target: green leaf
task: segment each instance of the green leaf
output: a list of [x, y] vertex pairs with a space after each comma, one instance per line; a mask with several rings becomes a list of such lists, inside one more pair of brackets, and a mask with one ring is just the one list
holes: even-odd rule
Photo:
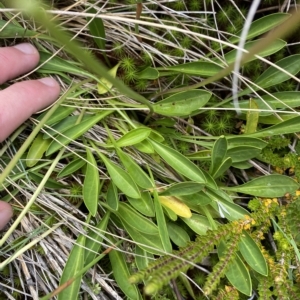
[[[244, 131], [245, 134], [252, 133], [256, 132], [259, 117], [258, 106], [255, 100], [251, 99], [250, 98], [249, 105], [250, 110], [248, 112], [247, 110], [246, 119], [246, 125]], [[255, 111], [251, 110], [253, 109], [257, 111]]]
[[[105, 28], [102, 19], [98, 17], [96, 17], [91, 20], [91, 18], [87, 18], [89, 22], [88, 23], [89, 30], [91, 35], [92, 35], [95, 42], [100, 50], [105, 50], [105, 40], [106, 42]], [[90, 8], [87, 12], [93, 14], [97, 15], [97, 11], [93, 8]], [[101, 52], [102, 55], [105, 55], [105, 52]]]
[[[260, 52], [257, 55], [261, 56], [259, 57], [264, 57], [269, 56], [277, 52], [287, 45], [285, 44], [287, 44], [284, 40], [277, 39], [266, 47]], [[227, 64], [233, 63], [234, 62], [236, 58], [237, 51], [238, 50], [234, 49], [224, 55], [224, 59], [226, 60]], [[257, 42], [265, 40], [263, 39], [258, 39], [258, 40], [247, 42], [244, 47], [244, 49], [249, 51]], [[257, 59], [256, 57], [252, 57], [247, 63]]]
[[155, 210], [156, 220], [158, 227], [159, 235], [161, 239], [165, 252], [170, 253], [172, 252], [172, 246], [170, 240], [170, 239], [167, 228], [165, 216], [163, 212], [163, 209], [160, 201], [156, 192], [154, 192], [154, 206]]
[[149, 234], [152, 235], [158, 234], [158, 227], [151, 221], [140, 214], [130, 206], [126, 203], [120, 202], [118, 211], [112, 212], [115, 214], [123, 221], [124, 221], [130, 224], [130, 226], [143, 233]]
[[76, 158], [68, 164], [58, 173], [57, 178], [61, 178], [69, 175], [74, 173], [81, 168], [86, 164], [86, 161], [81, 158]]
[[172, 222], [168, 222], [167, 225], [168, 233], [173, 243], [180, 247], [185, 247], [190, 240], [190, 238], [187, 232], [181, 227]]
[[211, 203], [211, 199], [208, 197], [204, 191], [200, 191], [200, 192], [190, 195], [181, 195], [179, 198], [183, 201], [189, 206], [194, 205], [204, 206], [210, 203]]
[[152, 145], [149, 140], [145, 140], [140, 143], [136, 144], [135, 143], [135, 148], [140, 151], [144, 153], [146, 153], [150, 154], [154, 153], [154, 150]]
[[[55, 114], [52, 114], [50, 118], [46, 121], [45, 125], [50, 126], [64, 119], [69, 116], [72, 112], [74, 112], [76, 108], [74, 107], [66, 107], [62, 105], [55, 110]], [[45, 113], [40, 114], [37, 118], [37, 120], [42, 120], [45, 115], [46, 115], [47, 111], [43, 112]]]
[[143, 70], [137, 73], [137, 78], [140, 80], [145, 80], [143, 79], [150, 80], [154, 80], [158, 78], [159, 77], [159, 73], [156, 69], [151, 67], [148, 67]]
[[222, 70], [222, 67], [214, 63], [209, 62], [197, 61], [195, 62], [191, 62], [183, 64], [179, 64], [162, 68], [156, 68], [161, 72], [160, 76], [164, 75], [164, 73], [160, 71], [172, 71], [181, 74], [187, 74], [193, 76], [197, 76], [208, 77], [212, 76], [216, 74]]
[[189, 182], [185, 182], [177, 183], [173, 184], [161, 192], [160, 191], [159, 196], [177, 196], [194, 194], [200, 191], [204, 188], [204, 185], [196, 182], [187, 181]]
[[107, 226], [110, 219], [110, 212], [106, 212], [102, 219], [98, 223], [95, 227], [94, 231], [90, 229], [88, 233], [86, 238], [85, 249], [86, 249], [85, 254], [85, 260], [84, 265], [87, 265], [93, 261], [96, 257], [102, 245], [101, 244], [106, 233]]
[[203, 168], [202, 172], [205, 176], [207, 180], [207, 184], [206, 182], [207, 187], [208, 187], [214, 190], [218, 190], [219, 188], [213, 177], [206, 171]]
[[49, 146], [49, 145], [51, 141], [43, 140], [43, 134], [41, 133], [37, 135], [37, 136], [34, 140], [27, 154], [26, 161], [27, 168], [28, 167], [32, 167], [36, 165], [43, 156], [43, 155]]
[[193, 163], [183, 155], [178, 152], [172, 148], [157, 142], [151, 141], [155, 151], [175, 170], [179, 173], [192, 180], [199, 183], [206, 183], [206, 179], [202, 171]]
[[144, 270], [149, 264], [149, 263], [153, 261], [153, 259], [154, 259], [152, 254], [148, 252], [136, 245], [135, 250], [135, 259], [136, 265], [139, 270]]
[[[251, 25], [247, 35], [247, 40], [248, 40], [263, 34], [264, 33], [279, 25], [288, 19], [291, 15], [286, 13], [275, 13], [273, 14], [269, 14], [261, 18], [254, 21]], [[242, 30], [241, 30], [236, 33], [236, 35], [229, 39], [231, 43], [235, 43], [239, 41]]]
[[227, 138], [228, 144], [228, 149], [234, 148], [236, 147], [240, 147], [241, 145], [245, 146], [249, 146], [258, 148], [262, 149], [268, 144], [266, 141], [256, 138], [252, 137], [238, 136], [232, 136]]
[[128, 223], [123, 220], [122, 219], [122, 223], [125, 229], [132, 239], [137, 243], [139, 243], [139, 246], [146, 251], [153, 254], [158, 255], [162, 255], [163, 252], [164, 254], [164, 248], [161, 241], [159, 234], [157, 229], [156, 234], [148, 234], [140, 231], [131, 226], [131, 223]]
[[296, 116], [298, 117], [293, 117], [293, 118], [274, 125], [256, 132], [251, 134], [248, 134], [248, 136], [255, 137], [264, 137], [277, 135], [281, 134], [285, 134], [294, 133], [299, 131], [300, 117], [300, 116]]
[[9, 22], [4, 20], [0, 20], [0, 29], [1, 27], [0, 34], [0, 38], [11, 38], [15, 39], [18, 38], [23, 39], [25, 38], [37, 36], [38, 34], [37, 32], [30, 30], [26, 27], [27, 28], [23, 28], [23, 27], [19, 25], [19, 26], [12, 24], [11, 19]]
[[136, 184], [129, 174], [128, 174], [120, 167], [114, 163], [109, 160], [109, 159], [99, 152], [98, 153], [99, 155], [103, 161], [111, 178], [111, 179], [118, 188], [120, 190], [127, 196], [133, 198], [140, 198], [141, 196], [140, 192]]
[[[66, 186], [58, 182], [51, 178], [49, 178], [45, 184], [45, 188], [54, 189], [61, 189], [66, 187]], [[30, 178], [35, 182], [39, 184], [43, 180], [44, 176], [44, 174], [41, 174], [37, 172], [32, 172], [31, 170], [28, 174], [29, 178]]]
[[222, 189], [232, 191], [238, 192], [255, 196], [262, 197], [267, 197], [271, 198], [276, 197], [281, 197], [288, 193], [293, 193], [299, 188], [299, 184], [296, 181], [289, 177], [281, 175], [269, 175], [267, 176], [262, 176], [239, 186], [229, 187], [222, 187]]
[[111, 209], [115, 211], [117, 211], [119, 206], [119, 201], [118, 192], [116, 187], [112, 180], [109, 185], [107, 190], [106, 201], [110, 208]]
[[264, 276], [268, 276], [268, 267], [264, 257], [258, 246], [249, 234], [245, 231], [243, 231], [239, 244], [239, 249], [245, 261], [248, 263], [251, 268], [260, 274]]
[[[110, 81], [106, 79], [101, 77], [98, 82], [97, 85], [98, 94], [104, 94], [110, 91], [113, 85]], [[109, 74], [114, 78], [116, 77], [117, 71], [120, 64], [119, 62], [118, 64], [114, 66], [114, 67], [109, 70], [108, 69], [108, 74]]]
[[[247, 88], [239, 93], [239, 96], [245, 95], [252, 92], [260, 89], [264, 89], [281, 83], [291, 78], [291, 76], [273, 66], [271, 66], [265, 71], [254, 81], [255, 85], [251, 89]], [[275, 64], [291, 75], [296, 75], [300, 70], [300, 54], [296, 54], [294, 55], [290, 55], [282, 59]]]
[[194, 111], [199, 109], [205, 105], [209, 100], [211, 96], [211, 93], [203, 90], [188, 90], [186, 91], [177, 93], [158, 102], [153, 105], [154, 112], [162, 115], [169, 116], [186, 116]]
[[[44, 134], [43, 139], [50, 139], [54, 137], [63, 135], [65, 131], [75, 126], [78, 119], [78, 115], [73, 115], [75, 116], [69, 116], [60, 121], [51, 127], [46, 129]], [[90, 115], [84, 115], [81, 121], [82, 122], [87, 120], [92, 116]]]
[[169, 219], [172, 221], [175, 221], [173, 222], [177, 221], [178, 217], [178, 215], [173, 211], [169, 208], [165, 206], [163, 206], [163, 209], [165, 214], [168, 218]]
[[262, 124], [266, 124], [271, 125], [278, 124], [291, 119], [295, 117], [296, 113], [292, 114], [279, 113], [280, 118], [277, 117], [279, 116], [274, 115], [264, 116], [260, 116], [258, 122]]
[[[230, 283], [239, 291], [243, 294], [249, 296], [251, 296], [252, 290], [252, 283], [251, 278], [249, 272], [243, 262], [237, 254], [236, 253], [235, 257], [231, 263], [225, 274]], [[226, 250], [226, 246], [224, 242], [220, 242], [219, 246], [217, 247], [218, 251], [218, 255], [221, 259], [222, 255], [222, 253]]]
[[[249, 212], [245, 209], [241, 207], [241, 206], [227, 200], [225, 192], [221, 190], [216, 193], [216, 191], [207, 190], [207, 195], [214, 201], [209, 204], [215, 209], [215, 211], [219, 212], [220, 217], [226, 218], [231, 221], [242, 219], [246, 216], [244, 215], [249, 215]], [[223, 198], [222, 194], [224, 194]]]
[[89, 148], [86, 148], [87, 155], [87, 159], [88, 163], [87, 162], [86, 170], [83, 187], [83, 198], [85, 205], [92, 216], [95, 216], [97, 211], [98, 202], [99, 194], [99, 184], [100, 180], [97, 163], [94, 157], [94, 156]]
[[[112, 272], [118, 286], [124, 293], [128, 298], [129, 299], [135, 300], [139, 300], [140, 298], [139, 293], [136, 286], [128, 283], [128, 279], [130, 276], [129, 270], [126, 261], [125, 255], [120, 251], [116, 250], [113, 250], [109, 252], [109, 257], [112, 268]], [[75, 298], [64, 298], [67, 299], [77, 299], [77, 295]]]
[[39, 52], [40, 54], [39, 68], [38, 71], [41, 72], [52, 73], [61, 72], [78, 75], [82, 75], [86, 76], [91, 77], [90, 73], [89, 73], [74, 63], [71, 63], [64, 59], [60, 58], [57, 56], [51, 57], [54, 55], [46, 52]]
[[220, 136], [214, 143], [211, 155], [211, 165], [209, 171], [212, 177], [215, 177], [215, 173], [219, 170], [219, 168], [223, 161], [226, 156], [227, 150], [227, 141], [225, 137], [224, 136]]
[[65, 146], [85, 133], [97, 123], [102, 119], [113, 112], [114, 111], [106, 110], [96, 114], [76, 125], [64, 132], [64, 135], [62, 136], [57, 137], [56, 140], [53, 140], [48, 149], [46, 154], [47, 156], [52, 154], [59, 150], [64, 146]]
[[[272, 93], [272, 95], [264, 95], [259, 98], [255, 98], [255, 101], [258, 107], [259, 116], [268, 116], [273, 114], [272, 110], [284, 109], [289, 110], [292, 108], [299, 107], [300, 105], [300, 91], [286, 91], [284, 92], [280, 92]], [[248, 109], [250, 100], [242, 100], [238, 102], [241, 109]], [[233, 104], [228, 104], [224, 106], [232, 108]]]
[[254, 147], [250, 146], [245, 146], [243, 145], [241, 146], [229, 149], [227, 152], [227, 157], [229, 157], [231, 158], [233, 163], [240, 162], [244, 161], [249, 160], [258, 156], [261, 152], [261, 148]]
[[201, 215], [195, 214], [193, 214], [191, 218], [181, 218], [188, 226], [190, 228], [197, 234], [201, 235], [205, 235], [207, 231], [207, 230], [212, 229], [211, 225], [207, 217]]
[[116, 145], [119, 147], [125, 147], [134, 145], [143, 141], [150, 135], [151, 131], [151, 129], [146, 127], [139, 127], [141, 128], [136, 128], [128, 132], [118, 140], [116, 141]]
[[[86, 239], [84, 235], [79, 235], [76, 242], [73, 247], [69, 255], [60, 280], [60, 285], [65, 283], [84, 267], [85, 247], [85, 241]], [[77, 299], [80, 287], [81, 281], [82, 276], [79, 276], [72, 284], [65, 289], [60, 292], [58, 296], [58, 300], [73, 299]]]
[[229, 169], [232, 164], [232, 160], [231, 157], [226, 158], [220, 165], [219, 168], [215, 171], [214, 176], [215, 179], [223, 175], [225, 171], [226, 172]]
[[148, 217], [154, 217], [155, 215], [154, 204], [149, 192], [147, 191], [143, 192], [141, 192], [141, 198], [137, 199], [132, 198], [128, 197], [127, 198], [130, 204], [138, 211]]

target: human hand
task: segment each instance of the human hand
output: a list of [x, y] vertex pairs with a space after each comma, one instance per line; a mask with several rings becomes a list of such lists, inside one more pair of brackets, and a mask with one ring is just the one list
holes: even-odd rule
[[[53, 79], [49, 77], [37, 80], [30, 80], [15, 83], [5, 89], [0, 91], [0, 143], [13, 132], [13, 131], [34, 113], [46, 107], [56, 100], [60, 92], [59, 84]], [[12, 79], [33, 69], [38, 64], [39, 58], [39, 53], [31, 44], [25, 43], [10, 47], [0, 48], [0, 84]], [[12, 216], [13, 212], [11, 207], [8, 203], [0, 201], [0, 231], [6, 225]]]

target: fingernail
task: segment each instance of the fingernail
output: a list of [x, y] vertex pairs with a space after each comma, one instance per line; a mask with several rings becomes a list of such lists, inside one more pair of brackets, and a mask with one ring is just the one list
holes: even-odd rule
[[18, 44], [14, 46], [13, 47], [26, 54], [33, 54], [37, 53], [37, 49], [35, 47], [28, 43], [21, 43], [23, 44]]
[[50, 87], [53, 87], [57, 85], [56, 79], [55, 81], [53, 78], [49, 77], [44, 77], [46, 78], [38, 79], [38, 81], [39, 81], [46, 85]]

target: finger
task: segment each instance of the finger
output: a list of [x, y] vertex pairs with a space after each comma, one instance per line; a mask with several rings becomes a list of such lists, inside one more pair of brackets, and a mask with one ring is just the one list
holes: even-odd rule
[[22, 43], [24, 44], [19, 44], [12, 47], [6, 47], [0, 48], [0, 84], [5, 82], [27, 72], [31, 70], [38, 64], [39, 60], [39, 53], [35, 47], [28, 43]]
[[46, 107], [56, 100], [59, 95], [60, 89], [59, 85], [53, 78], [42, 78], [44, 79], [25, 81], [16, 83], [5, 89], [0, 92], [0, 142], [2, 141], [34, 113]]
[[0, 202], [0, 230], [2, 230], [9, 221], [11, 218], [13, 214], [13, 211], [11, 207], [8, 203], [1, 201]]

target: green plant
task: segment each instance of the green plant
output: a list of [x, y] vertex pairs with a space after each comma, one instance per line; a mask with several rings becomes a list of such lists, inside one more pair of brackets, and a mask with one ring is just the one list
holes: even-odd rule
[[[64, 90], [63, 97], [48, 111], [32, 118], [25, 133], [17, 135], [0, 150], [2, 169], [0, 177], [1, 195], [16, 206], [17, 221], [0, 241], [2, 254], [0, 266], [6, 275], [9, 261], [24, 256], [35, 260], [34, 252], [55, 262], [55, 266], [45, 261], [48, 268], [40, 269], [36, 266], [38, 275], [51, 285], [39, 293], [46, 295], [58, 285], [59, 299], [77, 297], [80, 292], [91, 298], [97, 293], [121, 294], [131, 299], [141, 299], [142, 286], [128, 285], [128, 277], [133, 282], [147, 278], [145, 292], [157, 299], [173, 299], [176, 288], [182, 296], [200, 299], [208, 295], [213, 299], [245, 299], [255, 290], [261, 298], [297, 296], [299, 253], [298, 214], [299, 164], [298, 155], [289, 151], [297, 147], [294, 137], [299, 130], [299, 93], [295, 88], [300, 67], [299, 54], [281, 56], [289, 50], [286, 42], [276, 38], [281, 29], [272, 30], [290, 17], [284, 13], [257, 14], [248, 34], [245, 48], [251, 52], [242, 65], [238, 97], [241, 114], [237, 114], [232, 103], [232, 64], [235, 60], [240, 31], [248, 6], [239, 14], [232, 5], [227, 4], [216, 10], [216, 19], [206, 13], [201, 15], [198, 10], [217, 8], [209, 2], [183, 1], [153, 3], [133, 1], [121, 6], [117, 1], [101, 2], [101, 16], [89, 9], [92, 4], [100, 11], [99, 3], [78, 3], [75, 11], [64, 3], [59, 3], [61, 10], [49, 16], [39, 5], [27, 8], [24, 2], [18, 1], [19, 8], [24, 6], [30, 18], [6, 11], [2, 20], [0, 36], [14, 39], [25, 38], [40, 46], [41, 62], [37, 78], [44, 73], [59, 77]], [[204, 293], [184, 277], [174, 279], [183, 271], [199, 284]], [[87, 9], [96, 18], [86, 19], [76, 14]], [[91, 275], [95, 281], [87, 292], [81, 284], [82, 280], [91, 284]], [[108, 68], [119, 66], [118, 71], [108, 72], [99, 61], [104, 61]], [[209, 265], [199, 271], [202, 258], [209, 258]], [[275, 63], [276, 68], [257, 58], [254, 54]], [[92, 21], [83, 31], [73, 35], [87, 21]], [[21, 199], [28, 199], [26, 207], [20, 210]], [[34, 226], [36, 239], [31, 240], [32, 230], [26, 224]], [[267, 240], [268, 232], [273, 232], [272, 244]], [[241, 122], [246, 126], [244, 134], [238, 127]], [[65, 16], [66, 9], [73, 14], [73, 19]], [[112, 272], [109, 281], [99, 280]], [[239, 15], [238, 23], [227, 22]], [[63, 21], [62, 29], [53, 19]], [[171, 282], [167, 290], [158, 290]], [[263, 34], [270, 31], [270, 36], [262, 38]], [[260, 50], [253, 50], [257, 41]], [[261, 175], [271, 169], [273, 174]], [[21, 292], [30, 292], [27, 286]], [[142, 17], [137, 16], [142, 8]], [[272, 249], [273, 241], [277, 250]]]

